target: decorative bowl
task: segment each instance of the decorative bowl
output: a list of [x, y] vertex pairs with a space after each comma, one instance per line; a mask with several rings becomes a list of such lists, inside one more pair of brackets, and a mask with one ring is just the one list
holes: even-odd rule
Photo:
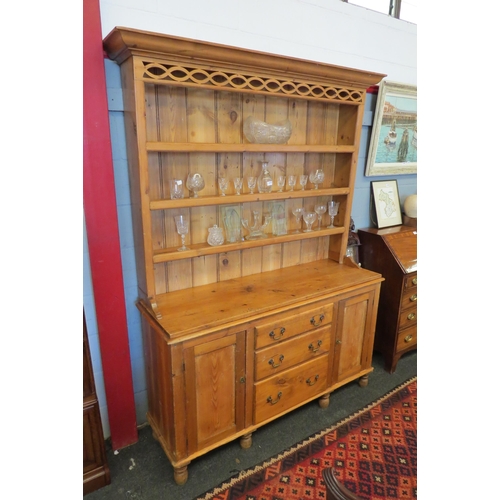
[[258, 120], [252, 116], [245, 119], [243, 126], [243, 131], [246, 138], [250, 143], [267, 144], [283, 144], [287, 142], [291, 135], [292, 131], [292, 127], [291, 123], [288, 119], [282, 122], [272, 125], [263, 121]]

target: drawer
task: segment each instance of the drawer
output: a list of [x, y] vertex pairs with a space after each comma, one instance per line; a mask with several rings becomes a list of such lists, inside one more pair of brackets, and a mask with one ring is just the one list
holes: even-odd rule
[[399, 332], [397, 342], [396, 351], [399, 352], [409, 348], [417, 345], [417, 326], [416, 324], [406, 329]]
[[404, 289], [401, 302], [401, 309], [406, 309], [410, 307], [412, 307], [417, 304], [417, 287], [415, 286], [408, 289]]
[[320, 356], [328, 352], [330, 347], [331, 329], [331, 325], [297, 336], [285, 341], [267, 347], [260, 350], [255, 353], [255, 380], [259, 380], [283, 371], [298, 364]]
[[404, 310], [400, 312], [399, 325], [399, 329], [403, 329], [411, 326], [417, 323], [417, 308], [416, 303], [414, 306], [408, 309]]
[[416, 273], [408, 275], [404, 279], [404, 288], [406, 289], [410, 289], [417, 286], [417, 273]]
[[320, 306], [305, 306], [272, 316], [255, 324], [255, 348], [257, 349], [286, 340], [296, 335], [328, 325], [332, 321], [333, 311], [333, 303], [327, 303]]
[[319, 357], [298, 365], [272, 377], [255, 384], [254, 417], [254, 424], [257, 424], [281, 413], [324, 391], [327, 387], [328, 355], [325, 354]]

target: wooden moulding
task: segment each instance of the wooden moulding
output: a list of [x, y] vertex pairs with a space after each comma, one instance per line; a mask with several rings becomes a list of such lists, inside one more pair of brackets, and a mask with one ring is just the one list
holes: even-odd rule
[[104, 47], [110, 58], [120, 64], [132, 55], [155, 57], [186, 63], [196, 61], [196, 65], [205, 64], [211, 67], [231, 66], [231, 70], [254, 71], [260, 74], [271, 74], [299, 80], [323, 82], [329, 84], [335, 83], [359, 89], [364, 92], [367, 88], [380, 82], [385, 75], [376, 73], [284, 56], [270, 54], [262, 52], [167, 35], [121, 27], [117, 27], [104, 38]]

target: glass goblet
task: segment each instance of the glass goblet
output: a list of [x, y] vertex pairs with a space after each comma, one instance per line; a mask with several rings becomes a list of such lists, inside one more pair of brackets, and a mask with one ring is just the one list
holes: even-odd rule
[[234, 178], [233, 181], [236, 193], [236, 195], [240, 195], [242, 187], [243, 187], [243, 179], [239, 177], [238, 178]]
[[204, 188], [205, 186], [205, 182], [201, 174], [197, 173], [193, 174], [189, 174], [187, 178], [186, 184], [187, 188], [191, 191], [193, 191], [193, 197], [196, 198], [198, 197], [198, 192]]
[[228, 179], [226, 178], [219, 178], [218, 181], [220, 193], [221, 196], [225, 196], [226, 195], [225, 193], [228, 188]]
[[301, 186], [301, 190], [305, 190], [305, 188], [307, 184], [308, 179], [308, 175], [301, 175], [299, 179], [299, 182]]
[[312, 226], [315, 221], [317, 217], [317, 216], [316, 212], [305, 212], [303, 215], [304, 223], [305, 221], [307, 228], [303, 231], [306, 232], [311, 232], [312, 230]]
[[256, 186], [257, 177], [251, 176], [247, 178], [247, 184], [250, 191], [250, 194], [254, 194], [254, 190]]
[[277, 184], [279, 188], [278, 192], [283, 192], [283, 189], [285, 185], [286, 179], [287, 178], [283, 175], [279, 175], [281, 176], [278, 176]]
[[322, 229], [321, 228], [322, 216], [326, 211], [327, 209], [327, 205], [324, 203], [319, 203], [315, 205], [314, 210], [315, 212], [318, 216], [318, 230]]
[[322, 169], [318, 169], [313, 173], [309, 174], [309, 179], [312, 184], [314, 184], [314, 189], [316, 190], [318, 189], [318, 185], [322, 183], [324, 180], [324, 173]]
[[291, 187], [290, 191], [293, 191], [296, 184], [296, 176], [294, 175], [289, 175], [288, 178], [288, 182], [290, 189]]
[[293, 214], [296, 218], [296, 220], [298, 227], [295, 233], [300, 233], [301, 225], [301, 219], [304, 213], [304, 208], [302, 207], [297, 207], [299, 208], [294, 208], [292, 211]]
[[181, 237], [182, 246], [176, 250], [180, 251], [185, 251], [190, 249], [185, 245], [185, 238], [189, 231], [189, 221], [187, 216], [183, 215], [179, 215], [174, 217], [175, 222], [177, 230], [177, 232]]
[[326, 227], [329, 228], [333, 228], [334, 226], [333, 222], [336, 215], [337, 215], [340, 202], [330, 201], [328, 203], [328, 211], [330, 218], [330, 225]]

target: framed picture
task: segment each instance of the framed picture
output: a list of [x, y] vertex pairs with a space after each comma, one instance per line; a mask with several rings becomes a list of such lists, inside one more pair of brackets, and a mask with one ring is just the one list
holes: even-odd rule
[[382, 81], [379, 90], [371, 137], [365, 176], [374, 176], [404, 174], [417, 174], [417, 87], [396, 82]]
[[397, 181], [395, 180], [386, 180], [382, 181], [371, 181], [371, 192], [376, 220], [377, 228], [382, 228], [399, 225], [402, 225], [402, 218], [400, 202]]

